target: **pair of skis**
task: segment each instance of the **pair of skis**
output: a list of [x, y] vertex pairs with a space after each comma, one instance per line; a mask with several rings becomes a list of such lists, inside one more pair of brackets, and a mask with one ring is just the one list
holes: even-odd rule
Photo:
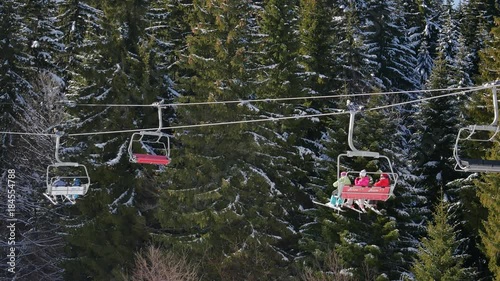
[[[330, 208], [335, 210], [339, 212], [344, 212], [346, 211], [340, 207], [343, 207], [339, 205], [334, 205], [329, 202], [327, 203], [322, 203], [315, 201], [313, 201], [313, 203]], [[366, 209], [361, 205], [360, 204], [360, 209], [355, 208], [353, 205], [348, 205], [344, 204], [343, 206], [346, 207], [361, 214], [363, 214], [367, 213]], [[376, 209], [371, 205], [366, 205], [366, 208], [369, 209], [379, 215], [383, 215], [380, 211]]]
[[322, 203], [315, 201], [312, 202], [315, 204], [316, 204], [330, 208], [335, 210], [339, 212], [345, 212], [345, 210], [344, 210], [338, 205], [334, 205], [329, 202], [327, 203]]

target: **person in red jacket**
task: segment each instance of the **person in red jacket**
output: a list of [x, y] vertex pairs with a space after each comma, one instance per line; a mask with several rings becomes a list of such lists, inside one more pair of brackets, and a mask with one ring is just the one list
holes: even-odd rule
[[379, 182], [378, 180], [374, 185], [374, 186], [379, 187], [386, 187], [390, 186], [390, 182], [388, 174], [384, 173], [383, 172], [380, 176]]

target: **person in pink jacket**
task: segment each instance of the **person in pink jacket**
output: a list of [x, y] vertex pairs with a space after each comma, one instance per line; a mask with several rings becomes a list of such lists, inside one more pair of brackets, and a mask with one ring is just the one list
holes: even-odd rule
[[370, 183], [370, 179], [367, 175], [366, 170], [361, 170], [359, 174], [359, 177], [356, 178], [354, 183], [355, 183], [356, 186], [368, 187]]
[[[370, 178], [367, 174], [366, 170], [363, 169], [359, 174], [359, 177], [355, 178], [354, 185], [357, 186], [364, 187], [368, 187], [370, 184]], [[367, 212], [365, 210], [365, 204], [367, 204], [367, 200], [363, 199], [358, 199], [354, 200], [352, 199], [348, 199], [346, 203], [346, 207], [353, 208], [353, 202], [355, 202], [363, 212]]]

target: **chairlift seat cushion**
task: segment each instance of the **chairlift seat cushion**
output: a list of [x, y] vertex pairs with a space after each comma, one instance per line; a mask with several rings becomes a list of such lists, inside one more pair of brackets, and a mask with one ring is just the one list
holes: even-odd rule
[[152, 164], [163, 165], [167, 165], [170, 163], [170, 159], [166, 156], [157, 155], [141, 154], [133, 154], [135, 158], [137, 163], [144, 164]]
[[47, 193], [50, 195], [85, 195], [86, 191], [85, 185], [80, 185], [82, 186], [52, 186], [50, 192]]
[[344, 186], [341, 196], [342, 199], [363, 199], [372, 200], [385, 201], [389, 198], [391, 187], [372, 187], [350, 186]]
[[470, 165], [479, 166], [496, 167], [494, 166], [500, 167], [500, 161], [496, 160], [492, 160], [474, 159], [463, 159], [463, 162], [467, 162]]

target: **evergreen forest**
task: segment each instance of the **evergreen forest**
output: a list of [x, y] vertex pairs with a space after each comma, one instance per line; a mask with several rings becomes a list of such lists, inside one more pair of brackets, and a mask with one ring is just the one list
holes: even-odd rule
[[[8, 0], [0, 3], [0, 241], [0, 280], [132, 280], [302, 280], [306, 281], [465, 280], [500, 280], [500, 174], [457, 171], [453, 152], [458, 131], [467, 125], [491, 125], [498, 102], [492, 99], [500, 78], [500, 2], [494, 0]], [[338, 178], [338, 155], [349, 151], [349, 104], [365, 107], [356, 116], [352, 142], [360, 150], [377, 152], [389, 158], [399, 179], [392, 197], [376, 206], [382, 215], [369, 210], [364, 215], [348, 209], [341, 213], [312, 202], [328, 202]], [[80, 163], [88, 169], [91, 188], [72, 205], [68, 201], [54, 205], [45, 197], [48, 166], [55, 162], [56, 135], [60, 137], [58, 156], [64, 162]], [[133, 132], [157, 130], [169, 135], [170, 165], [131, 164], [128, 151]], [[467, 145], [473, 157], [485, 160], [500, 160], [500, 135], [491, 132], [489, 141]], [[347, 171], [387, 172], [390, 167], [379, 161], [359, 157], [341, 165]]]

